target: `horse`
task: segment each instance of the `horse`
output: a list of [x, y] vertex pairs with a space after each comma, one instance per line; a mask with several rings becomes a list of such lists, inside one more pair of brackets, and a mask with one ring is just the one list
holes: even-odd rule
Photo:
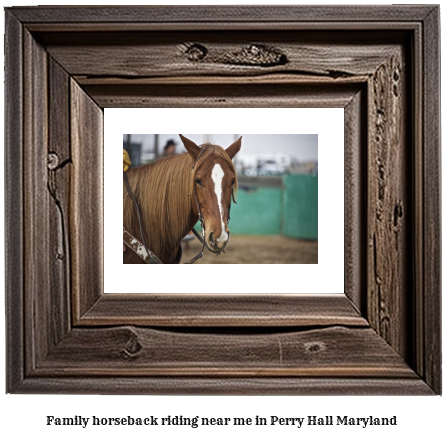
[[[232, 160], [241, 148], [241, 137], [229, 146], [226, 150], [217, 145], [206, 143], [199, 146], [189, 139], [180, 134], [181, 139], [187, 152], [177, 155], [167, 156], [151, 163], [134, 168], [129, 168], [126, 172], [129, 185], [138, 204], [142, 220], [140, 226], [136, 205], [124, 183], [123, 190], [123, 225], [128, 232], [142, 243], [143, 239], [140, 230], [141, 225], [147, 248], [157, 256], [162, 263], [170, 264], [179, 263], [181, 256], [181, 241], [193, 228], [201, 216], [204, 222], [204, 244], [210, 251], [218, 254], [226, 248], [230, 234], [228, 226], [231, 198], [235, 201], [238, 189], [237, 174]], [[124, 264], [146, 263], [135, 252], [128, 248], [123, 253]]]

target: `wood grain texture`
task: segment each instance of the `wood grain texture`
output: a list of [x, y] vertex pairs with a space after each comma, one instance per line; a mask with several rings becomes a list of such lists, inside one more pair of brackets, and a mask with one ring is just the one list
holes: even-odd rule
[[99, 105], [106, 107], [163, 107], [167, 108], [184, 107], [242, 107], [251, 108], [258, 107], [265, 108], [270, 106], [283, 108], [292, 107], [342, 107], [346, 106], [359, 88], [359, 84], [335, 84], [305, 84], [297, 86], [293, 84], [274, 84], [260, 85], [254, 84], [218, 85], [200, 85], [184, 83], [180, 85], [159, 86], [155, 85], [110, 85], [102, 86], [98, 85], [84, 86], [85, 90], [90, 94]]
[[246, 330], [224, 331], [215, 334], [210, 331], [181, 331], [157, 330], [128, 326], [100, 329], [75, 329], [53, 349], [32, 375], [59, 375], [164, 376], [172, 375], [179, 376], [285, 376], [352, 377], [356, 376], [375, 377], [418, 378], [415, 374], [395, 352], [372, 329], [366, 328], [358, 330], [341, 327], [332, 327], [285, 332], [267, 333], [250, 333]]
[[[51, 199], [47, 187], [47, 154], [48, 146], [47, 142], [48, 134], [47, 129], [48, 113], [47, 58], [44, 48], [33, 39], [29, 32], [25, 31], [23, 36], [24, 68], [24, 83], [23, 87], [24, 105], [24, 120], [32, 121], [24, 126], [24, 148], [26, 152], [23, 157], [24, 167], [24, 199], [25, 213], [23, 217], [23, 223], [25, 238], [25, 247], [24, 256], [25, 270], [24, 275], [26, 287], [31, 293], [27, 294], [24, 304], [24, 312], [26, 324], [25, 342], [26, 348], [26, 367], [30, 370], [34, 369], [38, 361], [45, 357], [54, 343], [52, 327], [46, 322], [52, 318], [53, 311], [50, 290], [50, 276], [47, 267], [49, 262], [50, 252], [49, 247], [50, 233], [48, 228]], [[38, 118], [42, 123], [31, 123]]]
[[361, 291], [366, 289], [366, 256], [365, 252], [367, 247], [366, 232], [365, 201], [367, 186], [366, 160], [367, 154], [367, 148], [365, 122], [367, 118], [367, 107], [366, 94], [363, 89], [354, 95], [353, 99], [346, 105], [344, 114], [345, 118], [345, 168], [344, 197], [346, 201], [344, 214], [345, 228], [344, 238], [345, 254], [345, 288], [346, 294], [356, 307], [363, 317], [367, 318], [367, 296]]
[[349, 327], [367, 327], [368, 323], [355, 309], [344, 294], [313, 295], [276, 295], [232, 294], [228, 295], [188, 294], [105, 294], [78, 320], [78, 326], [84, 326], [125, 324], [172, 327], [298, 327], [342, 325]]
[[396, 6], [362, 6], [354, 5], [352, 7], [340, 6], [265, 6], [257, 5], [253, 7], [235, 5], [237, 6], [200, 6], [196, 8], [173, 6], [117, 7], [70, 7], [60, 8], [47, 6], [41, 7], [16, 7], [10, 8], [11, 12], [21, 21], [28, 23], [102, 23], [141, 22], [154, 23], [165, 22], [173, 23], [188, 22], [195, 23], [208, 22], [215, 23], [219, 22], [228, 27], [230, 22], [251, 23], [261, 22], [265, 23], [280, 22], [354, 22], [379, 21], [394, 22], [423, 20], [436, 7], [431, 5], [422, 6], [418, 5], [405, 7], [400, 5]]
[[[441, 394], [440, 260], [440, 181], [439, 52], [438, 7], [239, 7], [9, 8], [6, 14], [6, 151], [7, 175], [6, 205], [12, 209], [7, 219], [7, 250], [8, 392], [255, 394]], [[228, 296], [103, 296], [103, 260], [93, 252], [102, 245], [103, 106], [202, 107], [333, 107], [345, 107], [346, 191], [346, 292], [348, 297]]]
[[[101, 76], [89, 76], [75, 75], [74, 78], [81, 86], [87, 86], [96, 85], [100, 86], [143, 85], [159, 85], [163, 86], [176, 85], [225, 85], [234, 86], [250, 84], [276, 85], [281, 84], [292, 84], [296, 83], [300, 85], [333, 85], [338, 83], [337, 78], [329, 75], [325, 76], [320, 75], [316, 76], [299, 73], [284, 73], [274, 72], [271, 74], [258, 74], [245, 77], [233, 75], [215, 76], [211, 75], [205, 76], [177, 76], [169, 77], [165, 76], [161, 77], [149, 77], [145, 76], [141, 77], [111, 76], [107, 77]], [[361, 84], [367, 81], [367, 75], [352, 75], [340, 77], [339, 85], [354, 84]]]
[[414, 208], [413, 215], [413, 229], [414, 238], [411, 247], [413, 256], [412, 259], [412, 264], [414, 272], [414, 290], [416, 291], [413, 304], [414, 308], [413, 316], [414, 320], [413, 331], [414, 341], [413, 343], [414, 347], [411, 359], [414, 367], [419, 375], [424, 376], [425, 349], [424, 346], [424, 323], [423, 325], [425, 292], [423, 277], [424, 273], [424, 255], [423, 250], [425, 235], [423, 225], [424, 214], [423, 171], [423, 139], [424, 135], [423, 128], [424, 116], [423, 85], [423, 51], [424, 45], [422, 32], [416, 32], [412, 41], [412, 55], [415, 60], [412, 73], [415, 78], [412, 85], [412, 110], [414, 113], [414, 121], [411, 125], [414, 144], [419, 146], [413, 148], [413, 161], [415, 165], [413, 169], [414, 186], [413, 201]]
[[407, 292], [410, 281], [407, 276], [409, 268], [406, 250], [408, 237], [406, 224], [409, 201], [407, 197], [407, 147], [405, 132], [407, 114], [401, 108], [405, 108], [404, 85], [406, 78], [402, 52], [395, 54], [378, 68], [369, 82], [368, 97], [369, 107], [368, 122], [368, 155], [367, 159], [368, 177], [368, 227], [367, 231], [368, 247], [368, 317], [371, 324], [390, 344], [404, 355], [408, 346], [406, 340], [407, 322]]
[[[115, 34], [91, 33], [89, 38], [73, 40], [75, 33], [56, 34], [56, 42], [44, 40], [48, 51], [57, 61], [75, 75], [112, 78], [168, 77], [198, 75], [256, 76], [264, 73], [269, 74], [281, 73], [304, 74], [316, 77], [335, 78], [372, 73], [393, 50], [392, 46], [401, 42], [406, 35], [395, 35], [394, 41], [389, 44], [383, 43], [383, 35], [376, 35], [372, 44], [367, 35], [364, 43], [358, 44], [358, 35], [353, 35], [354, 45], [352, 52], [347, 49], [345, 37], [332, 44], [330, 34], [325, 33], [323, 39], [310, 40], [304, 32], [277, 32], [268, 36], [260, 32], [245, 32], [237, 33], [227, 32], [129, 33], [124, 40]], [[384, 40], [393, 41], [388, 32]], [[293, 44], [298, 40], [303, 40], [303, 43]], [[281, 54], [276, 61], [275, 53]], [[284, 57], [283, 63], [277, 61]]]
[[330, 378], [252, 377], [234, 378], [230, 377], [220, 378], [189, 378], [175, 377], [146, 378], [116, 377], [111, 378], [101, 377], [74, 378], [70, 377], [51, 377], [29, 379], [25, 381], [23, 385], [17, 389], [17, 393], [54, 393], [67, 392], [73, 394], [135, 394], [174, 395], [178, 394], [197, 395], [282, 395], [290, 396], [297, 395], [319, 396], [330, 395], [434, 395], [433, 391], [422, 381], [418, 379], [367, 378], [363, 377], [355, 378]]
[[48, 115], [49, 119], [48, 130], [47, 171], [47, 185], [51, 200], [49, 214], [49, 234], [50, 244], [49, 253], [52, 263], [49, 262], [51, 282], [51, 306], [53, 310], [52, 321], [54, 328], [55, 343], [61, 340], [69, 330], [71, 325], [70, 298], [70, 270], [71, 266], [69, 240], [69, 214], [71, 171], [70, 133], [69, 76], [53, 59], [49, 58], [48, 63]]
[[23, 109], [21, 96], [23, 96], [23, 81], [22, 24], [7, 10], [5, 16], [5, 182], [5, 245], [5, 271], [6, 319], [6, 346], [8, 353], [6, 359], [6, 385], [9, 390], [19, 387], [22, 383], [24, 375], [24, 357], [25, 351], [23, 347], [24, 329], [22, 308], [23, 309], [25, 287], [23, 275], [24, 266], [23, 259], [24, 250], [23, 219], [24, 202], [23, 197]]
[[440, 104], [441, 94], [439, 53], [440, 54], [440, 39], [432, 36], [438, 34], [440, 17], [438, 8], [434, 8], [425, 20], [424, 35], [425, 44], [423, 69], [424, 89], [423, 101], [427, 103], [424, 106], [423, 135], [424, 145], [423, 168], [424, 184], [423, 188], [424, 198], [423, 225], [424, 238], [423, 253], [423, 283], [424, 293], [422, 321], [423, 325], [423, 349], [421, 353], [424, 357], [424, 375], [430, 386], [441, 393], [442, 388], [441, 373], [442, 366], [441, 347], [442, 334], [441, 327], [441, 305], [436, 304], [441, 302], [441, 276], [435, 273], [441, 273], [441, 192], [435, 188], [441, 188], [441, 121]]
[[79, 86], [71, 79], [70, 87], [71, 155], [73, 174], [70, 197], [70, 229], [72, 264], [71, 274], [73, 315], [74, 321], [83, 313], [93, 305], [103, 292], [103, 258], [100, 254], [100, 248], [103, 248], [103, 112]]
[[[302, 31], [312, 34], [312, 32], [352, 31], [363, 32], [369, 31], [388, 32], [394, 29], [409, 32], [419, 31], [420, 22], [412, 21], [398, 21], [394, 22], [384, 21], [365, 22], [355, 21], [292, 21], [283, 22], [273, 21], [251, 22], [199, 22], [197, 31], [267, 31]], [[107, 22], [57, 23], [27, 23], [26, 28], [35, 34], [50, 32], [76, 32], [87, 33], [100, 31], [101, 32], [178, 32], [196, 31], [195, 22], [166, 22], [119, 22], [111, 23]], [[332, 40], [336, 34], [331, 35]]]

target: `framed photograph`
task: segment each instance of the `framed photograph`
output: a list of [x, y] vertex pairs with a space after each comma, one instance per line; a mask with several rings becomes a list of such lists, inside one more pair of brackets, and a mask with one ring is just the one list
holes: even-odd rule
[[[5, 126], [7, 393], [230, 394], [441, 394], [440, 69], [439, 6], [257, 6], [207, 6], [185, 7], [30, 7], [6, 9]], [[297, 109], [304, 108], [341, 108], [344, 113], [343, 172], [336, 175], [343, 183], [343, 262], [331, 257], [317, 265], [335, 265], [343, 280], [340, 286], [332, 279], [323, 282], [324, 293], [288, 293], [284, 282], [265, 293], [239, 290], [229, 277], [229, 268], [218, 266], [217, 280], [226, 285], [225, 293], [212, 294], [200, 274], [205, 267], [145, 267], [144, 293], [111, 293], [105, 289], [104, 180], [106, 148], [104, 129], [107, 108]], [[186, 285], [192, 284], [195, 294], [169, 290], [167, 269], [187, 270]], [[163, 293], [151, 280], [151, 271], [164, 272]]]
[[[273, 133], [263, 134], [252, 133], [246, 124], [246, 120], [254, 126], [268, 122], [275, 130], [273, 114], [287, 113], [288, 117], [282, 121], [289, 129], [296, 124], [293, 118], [304, 109], [243, 109], [187, 109], [156, 109], [159, 121], [164, 120], [166, 124], [188, 115], [201, 129], [208, 126], [207, 120], [218, 124], [225, 118], [231, 126], [233, 118], [243, 129], [244, 134], [184, 134], [182, 140], [179, 134], [123, 134], [123, 148], [131, 163], [125, 172], [133, 197], [115, 176], [122, 171], [116, 156], [105, 160], [105, 208], [108, 189], [110, 212], [105, 218], [113, 216], [116, 194], [123, 190], [123, 221], [130, 251], [124, 251], [123, 264], [146, 264], [150, 260], [143, 249], [143, 237], [149, 250], [170, 264], [223, 264], [318, 264], [318, 134]], [[336, 114], [339, 148], [334, 148], [330, 141], [323, 151], [324, 155], [341, 157], [340, 163], [343, 167], [343, 109], [332, 109]], [[202, 155], [198, 160], [201, 170], [196, 169], [184, 145], [184, 141], [196, 146]], [[324, 184], [334, 181], [339, 188], [329, 186], [333, 193], [339, 193], [336, 203], [343, 202], [343, 179], [324, 177]], [[222, 153], [235, 144], [239, 147], [232, 159]], [[126, 119], [141, 109], [133, 111], [117, 110], [119, 116]], [[104, 153], [114, 154], [121, 149], [121, 144], [106, 148]], [[339, 214], [333, 216], [342, 221], [337, 228], [331, 223], [332, 228], [343, 230], [343, 208]], [[340, 248], [343, 241], [343, 234], [336, 232], [336, 247]], [[148, 116], [150, 126], [159, 126], [155, 118]], [[115, 234], [115, 224], [109, 231], [111, 239]], [[114, 167], [107, 172], [106, 163], [110, 161]], [[340, 167], [331, 166], [330, 171], [340, 172]], [[202, 256], [197, 259], [192, 258], [203, 249]], [[147, 126], [142, 114], [142, 126]], [[200, 239], [206, 239], [203, 247]], [[137, 241], [130, 242], [133, 235]], [[105, 119], [109, 117], [106, 109]], [[260, 121], [255, 118], [261, 114]]]
[[[198, 293], [227, 294], [227, 283], [212, 281], [220, 272], [219, 264], [229, 264], [229, 293], [267, 294], [275, 289], [284, 294], [331, 293], [322, 289], [321, 280], [327, 276], [335, 285], [335, 290], [344, 293], [344, 256], [343, 251], [344, 229], [344, 110], [340, 108], [160, 108], [133, 109], [106, 108], [104, 112], [105, 137], [104, 166], [104, 275], [105, 293], [142, 293], [154, 290], [158, 293]], [[121, 241], [115, 230], [121, 226], [123, 204], [115, 202], [125, 193], [120, 181], [122, 136], [125, 150], [129, 151], [133, 168], [141, 168], [149, 177], [149, 168], [160, 165], [165, 145], [174, 142], [175, 158], [183, 161], [182, 153], [186, 150], [178, 134], [122, 134], [126, 132], [145, 132], [154, 129], [166, 133], [172, 122], [179, 131], [187, 128], [196, 130], [237, 129], [241, 133], [241, 148], [234, 159], [238, 182], [236, 202], [231, 202], [229, 229], [230, 235], [224, 253], [217, 255], [205, 247], [201, 258], [196, 261], [195, 270], [181, 270], [179, 276], [168, 276], [168, 287], [164, 287], [164, 274], [162, 269], [152, 272], [148, 288], [145, 282], [145, 264], [125, 264], [122, 269]], [[208, 141], [226, 148], [240, 135], [227, 132], [216, 134], [183, 134], [200, 145]], [[188, 236], [182, 243], [183, 251], [181, 263], [187, 262], [201, 252], [202, 244], [197, 238]], [[158, 195], [164, 197], [164, 179], [155, 180], [159, 187], [143, 195], [149, 205], [165, 205], [152, 199]], [[161, 214], [157, 212], [147, 221], [149, 212], [141, 211], [141, 222], [152, 224]], [[193, 279], [196, 274], [205, 288], [196, 289]], [[136, 234], [140, 227], [137, 219], [129, 232]], [[333, 199], [333, 215], [329, 209], [328, 199]], [[189, 177], [192, 164], [188, 164], [189, 168], [182, 177]], [[151, 230], [147, 228], [144, 233], [146, 241]], [[324, 263], [333, 258], [337, 259], [335, 264]], [[135, 208], [133, 200], [129, 199], [129, 207]], [[167, 200], [179, 202], [174, 195]], [[195, 229], [201, 233], [198, 221]], [[262, 264], [268, 265], [264, 274]], [[131, 249], [131, 257], [138, 257]], [[220, 120], [230, 121], [220, 125]], [[319, 127], [318, 119], [324, 120]], [[163, 219], [158, 226], [168, 221]], [[200, 268], [200, 263], [209, 265]], [[317, 165], [320, 161], [328, 165]], [[319, 180], [319, 168], [322, 176]]]

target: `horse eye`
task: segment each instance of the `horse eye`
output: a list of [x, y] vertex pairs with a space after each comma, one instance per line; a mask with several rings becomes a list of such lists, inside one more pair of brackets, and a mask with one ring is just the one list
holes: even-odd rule
[[235, 179], [233, 179], [232, 182], [232, 187], [235, 183]]
[[196, 183], [201, 186], [202, 186], [202, 183], [200, 179], [198, 178], [196, 178]]

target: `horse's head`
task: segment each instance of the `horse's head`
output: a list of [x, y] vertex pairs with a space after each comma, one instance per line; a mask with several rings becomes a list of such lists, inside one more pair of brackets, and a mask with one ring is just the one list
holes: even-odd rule
[[195, 197], [196, 193], [205, 225], [205, 240], [209, 249], [216, 252], [223, 251], [229, 241], [229, 234], [228, 221], [231, 204], [231, 196], [234, 200], [237, 189], [237, 176], [232, 160], [241, 147], [241, 137], [225, 150], [219, 146], [207, 144], [204, 150], [189, 139], [180, 135], [185, 147], [190, 155], [194, 164], [192, 172], [191, 187], [190, 191], [192, 198], [194, 215], [199, 213]]

